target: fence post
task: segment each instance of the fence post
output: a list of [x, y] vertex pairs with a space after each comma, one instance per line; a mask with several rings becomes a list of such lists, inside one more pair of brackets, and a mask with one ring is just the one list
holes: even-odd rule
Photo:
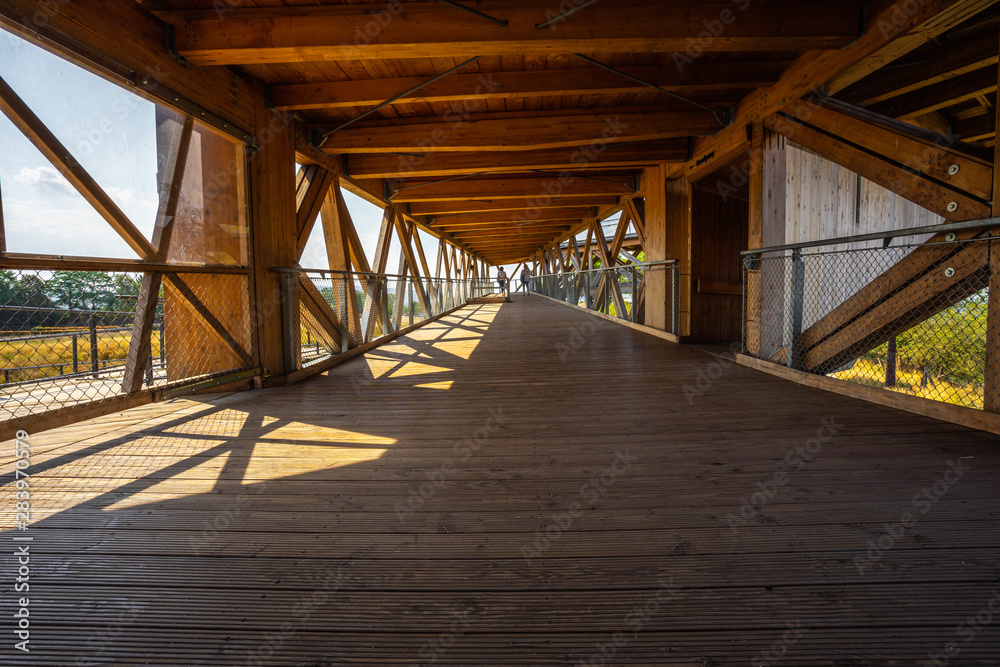
[[161, 365], [165, 365], [165, 331], [164, 320], [161, 316], [159, 327], [159, 336], [160, 352], [159, 356]]
[[94, 378], [99, 378], [98, 348], [96, 319], [96, 315], [91, 315], [88, 320], [90, 339], [91, 368]]
[[679, 336], [680, 334], [680, 286], [679, 282], [680, 274], [680, 267], [679, 262], [675, 261], [671, 266], [671, 272], [672, 294], [671, 298], [672, 320], [672, 333]]
[[896, 384], [897, 358], [897, 341], [895, 335], [888, 339], [885, 384], [886, 387], [894, 387]]
[[284, 351], [284, 365], [286, 372], [290, 373], [298, 369], [299, 347], [301, 343], [299, 333], [297, 329], [296, 292], [295, 275], [286, 272], [281, 274], [282, 294], [282, 315]]
[[801, 341], [804, 301], [804, 286], [805, 268], [801, 249], [793, 249], [792, 254], [793, 271], [791, 324], [791, 337], [787, 365], [793, 368], [799, 366], [798, 359], [801, 354]]
[[631, 284], [630, 291], [631, 311], [629, 321], [634, 323], [638, 323], [638, 311], [637, 307], [638, 303], [638, 296], [637, 298], [638, 286], [637, 271], [635, 266], [629, 267]]
[[72, 351], [73, 369], [73, 373], [76, 374], [79, 372], [78, 345], [78, 336], [74, 334], [72, 337]]
[[350, 346], [350, 328], [348, 322], [350, 315], [350, 308], [347, 301], [356, 297], [352, 294], [348, 294], [347, 288], [348, 280], [348, 276], [340, 276], [340, 290], [341, 296], [340, 300], [341, 306], [340, 312], [341, 338], [341, 352], [347, 352]]
[[414, 322], [414, 313], [415, 307], [413, 299], [414, 294], [413, 283], [413, 278], [407, 279], [407, 285], [409, 305], [409, 311], [408, 322], [411, 327]]
[[393, 332], [392, 331], [393, 326], [390, 318], [389, 307], [388, 278], [383, 279], [382, 289], [383, 293], [382, 305], [384, 318], [384, 325], [383, 336], [388, 335]]

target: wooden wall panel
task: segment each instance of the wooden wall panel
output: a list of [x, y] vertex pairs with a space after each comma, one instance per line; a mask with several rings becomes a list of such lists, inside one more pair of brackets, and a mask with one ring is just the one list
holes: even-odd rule
[[[206, 323], [204, 319], [177, 290], [169, 280], [163, 283], [165, 345], [167, 377], [171, 382], [201, 375], [242, 368], [245, 364], [242, 358]], [[195, 274], [179, 274], [181, 278], [237, 343], [245, 350], [251, 349], [251, 338], [248, 325], [249, 295], [246, 276], [236, 275]]]
[[[698, 288], [699, 281], [707, 285], [709, 281], [737, 287], [742, 280], [740, 251], [746, 249], [748, 236], [749, 208], [747, 203], [733, 198], [726, 200], [716, 194], [695, 189], [692, 196], [691, 281], [690, 330], [691, 342], [710, 343], [739, 341], [742, 333], [742, 295], [711, 293]], [[720, 291], [717, 284], [711, 290]]]
[[[785, 243], [795, 243], [911, 228], [945, 223], [942, 217], [833, 162], [793, 144], [787, 146], [787, 191]], [[885, 263], [900, 259], [902, 255], [880, 258], [875, 255], [868, 257], [868, 261], [807, 263], [807, 298], [804, 305], [803, 326], [808, 327], [830, 312], [846, 298], [877, 278], [889, 266]], [[881, 240], [859, 243], [828, 246], [819, 250], [858, 250], [868, 248], [882, 248]], [[928, 235], [898, 238], [892, 242], [894, 246], [926, 241]], [[827, 289], [816, 289], [819, 284], [827, 285]], [[805, 250], [806, 254], [818, 250]]]

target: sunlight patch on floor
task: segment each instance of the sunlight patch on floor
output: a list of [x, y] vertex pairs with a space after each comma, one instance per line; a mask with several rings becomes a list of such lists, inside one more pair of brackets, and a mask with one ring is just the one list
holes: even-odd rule
[[433, 344], [434, 348], [455, 356], [465, 360], [469, 359], [479, 344], [481, 338], [472, 338], [472, 339], [449, 341], [440, 341]]
[[[384, 455], [387, 449], [379, 448], [347, 448], [318, 445], [295, 445], [291, 455], [276, 455], [285, 447], [263, 442], [256, 447], [243, 475], [244, 482], [251, 483], [263, 480], [275, 480], [375, 460]], [[396, 441], [383, 438], [383, 440]]]
[[377, 379], [389, 373], [401, 364], [398, 360], [384, 357], [370, 355], [365, 355], [364, 360], [373, 379]]
[[447, 372], [454, 370], [454, 369], [426, 364], [417, 362], [407, 362], [402, 367], [391, 374], [390, 378], [412, 377], [410, 376], [434, 373]]
[[224, 468], [231, 452], [226, 452], [221, 455], [210, 459], [142, 489], [142, 492], [129, 495], [103, 508], [106, 511], [140, 506], [154, 501], [144, 494], [156, 494], [176, 498], [187, 496], [211, 493], [217, 483], [220, 473]]
[[239, 435], [245, 426], [249, 413], [240, 410], [230, 409], [225, 409], [162, 430], [166, 433], [189, 434], [196, 434], [205, 436], [228, 437], [235, 437]]
[[417, 388], [424, 388], [442, 390], [449, 390], [455, 381], [450, 380], [440, 382], [415, 385], [413, 385]]
[[386, 446], [396, 444], [396, 439], [302, 422], [291, 422], [269, 432], [257, 439], [262, 442], [274, 440], [294, 443], [299, 440], [310, 445], [320, 442], [327, 442], [333, 445], [373, 445]]

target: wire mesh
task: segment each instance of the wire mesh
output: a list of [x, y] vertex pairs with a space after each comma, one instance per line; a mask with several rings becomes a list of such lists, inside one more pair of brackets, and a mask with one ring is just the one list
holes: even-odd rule
[[968, 407], [983, 408], [990, 277], [998, 242], [983, 238], [925, 243], [909, 242], [884, 247], [880, 242], [785, 251], [744, 257], [745, 340], [745, 353], [815, 374], [822, 374], [848, 381]]
[[289, 339], [293, 341], [288, 361], [298, 368], [305, 368], [364, 344], [372, 342], [459, 306], [471, 299], [491, 293], [496, 287], [487, 281], [440, 279], [356, 272], [333, 272], [290, 269], [285, 271], [285, 303], [295, 303], [294, 312], [288, 314]]
[[0, 270], [0, 421], [64, 407], [77, 406], [149, 388], [179, 385], [251, 367], [248, 280], [245, 275], [207, 274], [155, 274], [85, 271]]
[[640, 324], [655, 320], [664, 320], [668, 332], [677, 333], [679, 314], [679, 291], [678, 266], [676, 262], [631, 264], [614, 267], [543, 275], [532, 278], [529, 285], [530, 291], [571, 304]]

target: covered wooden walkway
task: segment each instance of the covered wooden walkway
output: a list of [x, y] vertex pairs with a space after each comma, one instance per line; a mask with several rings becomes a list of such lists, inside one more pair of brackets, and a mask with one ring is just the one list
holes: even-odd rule
[[[31, 642], [50, 664], [289, 665], [387, 664], [914, 665], [953, 649], [950, 664], [995, 665], [1000, 657], [1000, 450], [995, 436], [796, 385], [533, 296], [516, 295], [512, 304], [470, 306], [298, 386], [159, 404], [40, 434], [32, 442]], [[0, 582], [7, 600], [14, 596], [12, 574]], [[4, 480], [10, 489], [12, 464], [5, 447]], [[12, 656], [16, 664], [33, 664], [32, 655]]]

